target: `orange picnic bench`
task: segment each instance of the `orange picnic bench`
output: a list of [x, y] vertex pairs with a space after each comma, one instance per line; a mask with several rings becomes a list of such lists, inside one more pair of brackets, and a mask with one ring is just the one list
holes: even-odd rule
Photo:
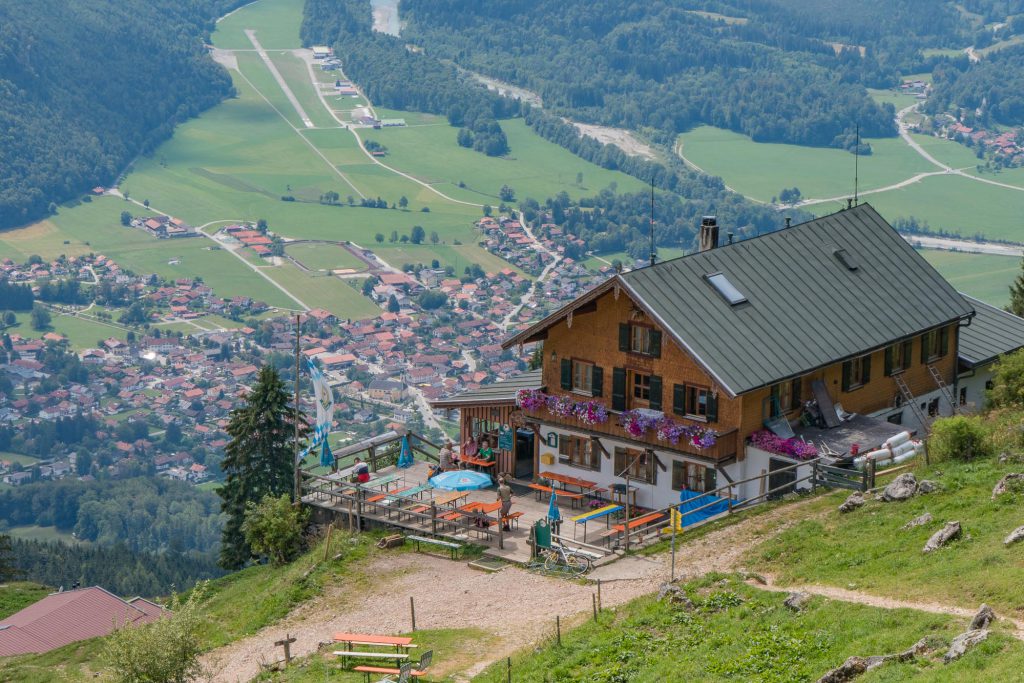
[[565, 491], [561, 489], [556, 490], [551, 487], [534, 483], [532, 483], [527, 486], [536, 492], [537, 501], [539, 501], [542, 493], [551, 493], [555, 491], [559, 497], [563, 497], [569, 499], [573, 508], [585, 495], [581, 493], [573, 493]]
[[[628, 526], [628, 531], [632, 531], [636, 528], [650, 524], [664, 518], [665, 514], [658, 512], [651, 512], [630, 520]], [[601, 535], [602, 539], [608, 540], [626, 531], [627, 527], [626, 523], [619, 523], [612, 526], [610, 530]]]
[[[390, 675], [400, 675], [401, 669], [397, 668], [366, 666], [361, 666], [353, 667], [352, 671], [357, 671], [365, 674], [365, 680], [369, 683], [371, 674]], [[432, 659], [433, 651], [431, 650], [423, 653], [417, 666], [410, 671], [410, 675], [417, 678], [426, 675], [426, 670], [431, 663]]]

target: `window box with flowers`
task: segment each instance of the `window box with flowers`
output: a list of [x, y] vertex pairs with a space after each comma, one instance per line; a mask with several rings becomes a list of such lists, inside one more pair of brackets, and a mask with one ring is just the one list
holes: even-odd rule
[[750, 435], [749, 440], [750, 445], [758, 449], [800, 460], [808, 460], [817, 457], [818, 453], [814, 445], [797, 438], [787, 438], [778, 436], [767, 430], [760, 430]]

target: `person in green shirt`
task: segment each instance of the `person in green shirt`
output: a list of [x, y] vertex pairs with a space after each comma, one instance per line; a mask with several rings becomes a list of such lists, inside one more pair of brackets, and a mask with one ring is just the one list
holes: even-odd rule
[[485, 438], [482, 442], [481, 446], [478, 452], [479, 459], [489, 462], [494, 462], [494, 452], [489, 443], [489, 440]]

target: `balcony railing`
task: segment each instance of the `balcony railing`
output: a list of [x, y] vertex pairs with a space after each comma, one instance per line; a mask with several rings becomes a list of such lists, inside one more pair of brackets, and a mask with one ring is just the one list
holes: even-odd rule
[[715, 444], [706, 448], [695, 447], [687, 438], [680, 438], [676, 444], [658, 438], [656, 430], [649, 430], [639, 437], [632, 435], [621, 425], [619, 413], [611, 413], [607, 421], [595, 424], [588, 424], [574, 417], [565, 417], [554, 414], [543, 407], [532, 410], [523, 410], [526, 415], [544, 423], [561, 425], [574, 430], [598, 436], [608, 436], [620, 440], [627, 441], [657, 449], [679, 452], [719, 462], [727, 460], [736, 456], [738, 445], [738, 429], [733, 429], [718, 433]]

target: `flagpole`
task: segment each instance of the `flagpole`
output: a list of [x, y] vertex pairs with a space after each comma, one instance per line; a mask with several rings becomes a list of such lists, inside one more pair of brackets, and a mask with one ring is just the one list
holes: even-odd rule
[[300, 468], [298, 456], [299, 452], [299, 429], [300, 411], [299, 407], [300, 361], [300, 314], [296, 313], [295, 323], [296, 327], [295, 350], [294, 402], [294, 446], [293, 453], [294, 475], [294, 495], [293, 500], [297, 505], [301, 500], [300, 482], [301, 484]]

